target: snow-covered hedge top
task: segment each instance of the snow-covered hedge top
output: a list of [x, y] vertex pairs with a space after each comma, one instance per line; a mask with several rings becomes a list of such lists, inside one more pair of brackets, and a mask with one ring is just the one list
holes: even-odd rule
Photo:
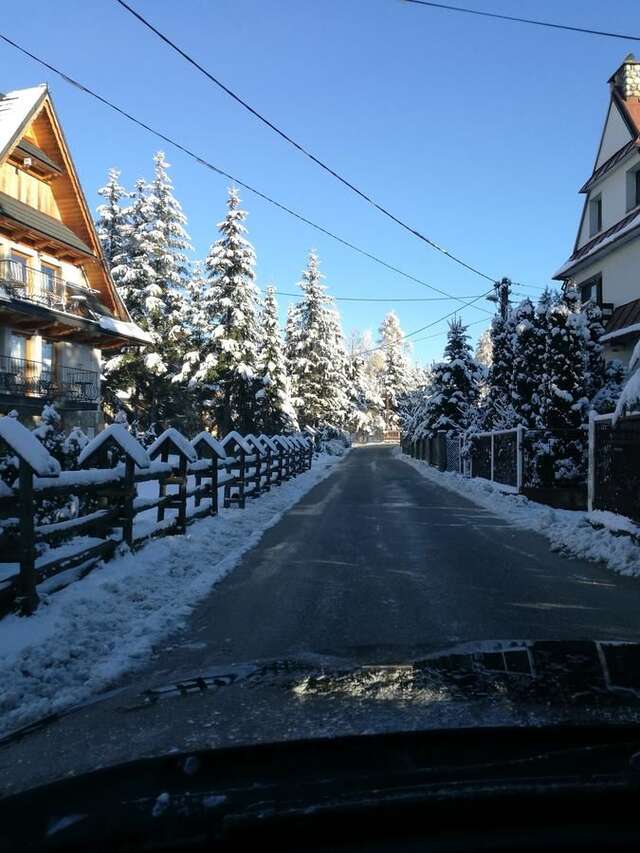
[[46, 477], [58, 476], [61, 469], [57, 460], [53, 458], [34, 434], [12, 417], [6, 416], [0, 418], [0, 437], [16, 455], [26, 462], [37, 476]]
[[190, 442], [199, 453], [199, 445], [205, 445], [215, 454], [222, 459], [226, 458], [227, 454], [222, 444], [210, 433], [206, 431], [202, 431]]
[[228, 435], [223, 438], [221, 442], [222, 446], [225, 447], [234, 442], [246, 453], [251, 454], [254, 448], [251, 445], [241, 434], [236, 431], [231, 431]]
[[198, 459], [198, 454], [190, 441], [175, 428], [168, 428], [159, 436], [156, 439], [148, 449], [149, 457], [154, 458], [164, 450], [171, 450], [165, 445], [171, 445], [190, 462], [194, 462]]
[[259, 440], [273, 451], [277, 452], [279, 450], [278, 446], [274, 440], [270, 437], [265, 434], [261, 434], [259, 437]]
[[135, 439], [121, 423], [113, 423], [86, 444], [78, 458], [78, 464], [82, 465], [98, 451], [105, 443], [112, 441], [116, 443], [128, 457], [132, 459], [139, 468], [144, 469], [148, 468], [150, 464], [149, 455], [140, 442]]

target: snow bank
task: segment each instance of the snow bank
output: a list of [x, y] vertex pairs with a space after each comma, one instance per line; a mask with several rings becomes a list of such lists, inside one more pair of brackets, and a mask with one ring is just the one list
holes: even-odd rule
[[[602, 514], [556, 509], [530, 501], [522, 495], [508, 495], [500, 484], [481, 479], [469, 479], [455, 473], [438, 471], [422, 461], [403, 455], [398, 447], [397, 453], [400, 458], [434, 483], [457, 493], [488, 509], [519, 527], [541, 533], [550, 540], [552, 549], [581, 558], [605, 563], [612, 570], [620, 574], [630, 576], [640, 576], [640, 548], [629, 536], [617, 535], [612, 531], [614, 513], [607, 513], [606, 525]], [[590, 522], [590, 518], [603, 527], [597, 530]], [[621, 521], [616, 529], [621, 531], [624, 527]]]
[[245, 511], [235, 507], [195, 523], [186, 534], [153, 541], [134, 554], [128, 552], [94, 570], [90, 575], [49, 597], [44, 596], [39, 610], [28, 619], [12, 615], [0, 621], [1, 664], [0, 731], [5, 731], [73, 705], [110, 686], [121, 674], [144, 665], [158, 642], [185, 623], [194, 607], [238, 562], [243, 554], [257, 543], [266, 529], [276, 524], [290, 507], [333, 470], [336, 458], [320, 457], [312, 469], [247, 505]]

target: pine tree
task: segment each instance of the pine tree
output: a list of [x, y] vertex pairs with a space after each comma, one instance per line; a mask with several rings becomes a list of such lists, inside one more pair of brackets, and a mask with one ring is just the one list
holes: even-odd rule
[[295, 431], [298, 427], [296, 416], [291, 399], [289, 378], [287, 372], [284, 345], [278, 319], [278, 309], [274, 287], [267, 287], [260, 318], [260, 332], [261, 342], [258, 355], [257, 366], [258, 374], [264, 387], [256, 393], [259, 401], [258, 412], [258, 429], [269, 434]]
[[527, 297], [511, 312], [509, 325], [513, 334], [511, 347], [512, 359], [512, 367], [510, 383], [511, 400], [518, 423], [533, 429], [540, 427], [540, 407], [539, 390], [542, 379], [543, 367], [539, 336], [539, 328], [533, 303]]
[[98, 219], [96, 223], [97, 232], [101, 242], [105, 260], [110, 270], [114, 268], [125, 251], [129, 236], [128, 210], [120, 203], [131, 196], [119, 183], [120, 171], [112, 167], [109, 171], [106, 185], [97, 191], [99, 195], [105, 199], [104, 203], [97, 207]]
[[583, 423], [588, 404], [585, 394], [586, 339], [583, 316], [580, 312], [576, 292], [568, 288], [559, 300], [554, 300], [546, 310], [546, 344], [540, 414], [543, 425], [551, 434], [549, 445], [549, 456], [555, 482], [572, 482], [580, 479], [584, 473], [584, 438], [579, 431]]
[[606, 414], [614, 412], [619, 398], [625, 383], [626, 373], [623, 363], [617, 359], [613, 359], [606, 366], [604, 384], [597, 392], [592, 399], [592, 408], [598, 414]]
[[491, 329], [492, 361], [489, 376], [489, 386], [486, 401], [486, 412], [483, 419], [486, 427], [490, 429], [502, 429], [514, 426], [517, 419], [511, 395], [514, 335], [514, 330], [509, 299], [511, 282], [507, 279], [495, 284], [496, 293], [493, 299], [500, 307], [492, 322]]
[[585, 367], [586, 371], [584, 392], [587, 399], [592, 400], [603, 387], [606, 380], [606, 369], [603, 354], [604, 347], [600, 341], [601, 336], [605, 333], [601, 309], [596, 303], [589, 301], [582, 309], [585, 322], [586, 350], [586, 362]]
[[400, 420], [399, 414], [400, 402], [408, 389], [410, 380], [409, 373], [409, 365], [405, 349], [404, 336], [397, 315], [393, 312], [389, 312], [385, 317], [379, 331], [381, 344], [385, 359], [382, 377], [382, 392], [385, 405], [385, 415], [387, 426], [391, 428], [396, 428]]
[[293, 400], [300, 425], [317, 427], [328, 424], [341, 426], [337, 419], [344, 417], [342, 398], [343, 388], [335, 388], [336, 374], [336, 359], [341, 359], [338, 344], [339, 340], [336, 327], [336, 319], [319, 270], [317, 256], [311, 251], [307, 268], [303, 273], [299, 286], [303, 293], [303, 299], [289, 311], [286, 329], [286, 348], [289, 373], [292, 381]]
[[492, 346], [491, 329], [487, 329], [482, 332], [478, 339], [475, 351], [475, 359], [478, 364], [486, 368], [490, 367], [492, 363]]
[[475, 412], [478, 395], [479, 368], [472, 355], [466, 328], [458, 318], [449, 323], [448, 339], [444, 352], [445, 360], [432, 366], [431, 384], [422, 411], [422, 422], [417, 429], [422, 436], [431, 435], [444, 429], [449, 435], [459, 434], [467, 429]]
[[263, 388], [258, 376], [258, 351], [260, 338], [257, 313], [259, 295], [255, 282], [255, 251], [245, 236], [246, 229], [243, 223], [247, 215], [240, 207], [240, 198], [234, 187], [228, 191], [227, 214], [218, 227], [221, 237], [212, 244], [205, 262], [206, 276], [200, 298], [200, 335], [198, 360], [193, 359], [187, 371], [195, 382], [204, 383], [211, 397], [219, 432], [224, 435], [233, 429], [248, 433], [254, 429], [257, 412], [256, 394]]

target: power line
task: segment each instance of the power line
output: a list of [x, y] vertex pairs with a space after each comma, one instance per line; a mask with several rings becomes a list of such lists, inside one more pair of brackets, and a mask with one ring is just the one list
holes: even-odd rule
[[[152, 127], [86, 86], [26, 49], [0, 32], [0, 39], [31, 59], [57, 75], [70, 85], [92, 97], [138, 126], [180, 151], [206, 168], [227, 179], [288, 214], [339, 243], [384, 267], [443, 296], [466, 304], [463, 297], [454, 296], [404, 271], [317, 224], [254, 187], [216, 166], [178, 142]], [[474, 306], [490, 315], [492, 312], [480, 306]]]
[[604, 37], [635, 41], [640, 41], [640, 36], [636, 36], [592, 29], [575, 26], [513, 16], [435, 2], [428, 0], [405, 0], [405, 2], [427, 7], [435, 8], [446, 11], [451, 11], [484, 17], [567, 31]]
[[[418, 302], [421, 303], [425, 302], [429, 303], [436, 302], [451, 301], [454, 297], [406, 298], [399, 298], [394, 296], [373, 298], [365, 297], [351, 297], [337, 296], [330, 294], [331, 298], [335, 301], [342, 302], [370, 302], [374, 303], [383, 302], [412, 303]], [[301, 293], [289, 292], [276, 290], [275, 293], [280, 296], [294, 297], [299, 298]], [[471, 296], [456, 297], [462, 300], [467, 299], [471, 300], [476, 297]]]
[[384, 215], [413, 235], [464, 268], [489, 281], [494, 281], [495, 277], [486, 274], [449, 251], [402, 220], [324, 162], [258, 111], [217, 78], [167, 36], [153, 25], [142, 15], [122, 0], [115, 1], [126, 10], [208, 79], [283, 139]]

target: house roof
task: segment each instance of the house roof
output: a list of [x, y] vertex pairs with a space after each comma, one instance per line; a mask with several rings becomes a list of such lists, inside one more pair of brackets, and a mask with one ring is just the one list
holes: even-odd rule
[[28, 228], [36, 231], [91, 257], [95, 256], [93, 250], [71, 230], [58, 219], [42, 212], [33, 207], [22, 202], [0, 191], [0, 214]]
[[640, 228], [640, 209], [636, 208], [607, 230], [598, 234], [591, 240], [576, 250], [559, 270], [552, 277], [557, 280], [562, 280], [570, 277], [571, 273], [578, 264], [608, 248], [624, 238], [628, 237], [630, 233]]
[[594, 171], [591, 176], [581, 188], [579, 193], [587, 193], [595, 183], [596, 183], [609, 172], [632, 152], [640, 149], [640, 138], [636, 139], [632, 139], [616, 152], [596, 169]]
[[14, 146], [16, 139], [24, 133], [31, 119], [42, 104], [47, 94], [47, 87], [45, 83], [31, 88], [12, 91], [0, 96], [0, 160], [2, 160], [9, 150]]
[[[57, 240], [87, 256], [89, 262], [83, 267], [92, 288], [100, 292], [105, 303], [111, 303], [113, 312], [121, 322], [119, 329], [108, 329], [109, 334], [141, 343], [146, 336], [132, 321], [127, 309], [109, 274], [90, 210], [84, 194], [46, 84], [0, 94], [0, 164], [4, 162], [14, 149], [33, 146], [32, 154], [58, 172], [52, 183], [53, 191], [66, 223], [49, 216], [5, 194], [0, 194], [0, 215]], [[23, 138], [28, 131], [30, 135], [29, 141]]]
[[613, 312], [606, 326], [605, 333], [601, 339], [605, 340], [623, 335], [634, 331], [633, 327], [637, 327], [640, 322], [640, 298], [616, 307]]

